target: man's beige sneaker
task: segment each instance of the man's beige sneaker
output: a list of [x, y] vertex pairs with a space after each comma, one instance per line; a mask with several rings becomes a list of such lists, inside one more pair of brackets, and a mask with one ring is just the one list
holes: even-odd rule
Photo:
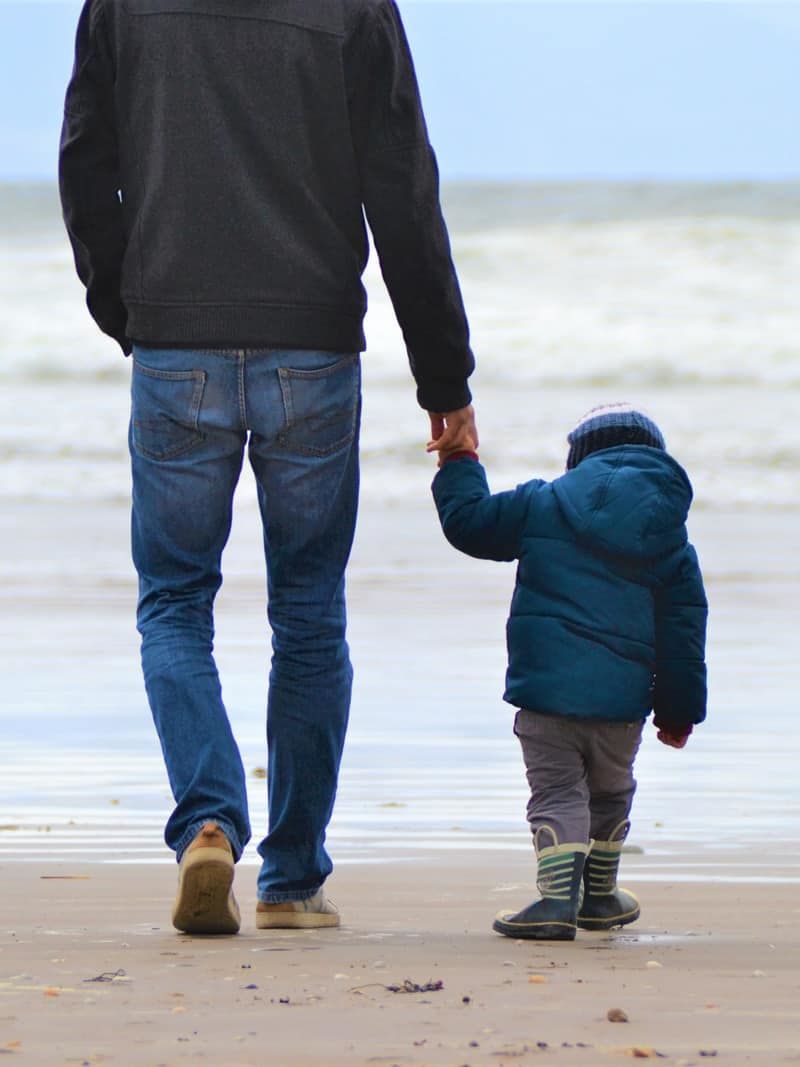
[[280, 928], [303, 929], [329, 927], [336, 927], [340, 925], [340, 916], [336, 905], [326, 897], [324, 890], [320, 889], [314, 896], [308, 899], [275, 903], [258, 902], [256, 912], [256, 925], [258, 929]]
[[180, 931], [196, 934], [236, 934], [241, 924], [239, 909], [232, 891], [235, 867], [231, 846], [226, 836], [216, 823], [208, 822], [184, 852], [179, 869], [179, 883], [172, 916], [173, 925]]

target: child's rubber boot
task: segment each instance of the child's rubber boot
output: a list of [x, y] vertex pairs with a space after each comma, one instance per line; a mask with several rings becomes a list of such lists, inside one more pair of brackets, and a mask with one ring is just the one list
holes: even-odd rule
[[583, 872], [584, 886], [583, 900], [576, 923], [580, 929], [593, 930], [606, 930], [634, 922], [640, 916], [640, 905], [634, 894], [617, 886], [618, 872], [623, 844], [630, 826], [629, 821], [622, 821], [612, 832], [609, 840], [592, 842]]
[[[574, 940], [577, 932], [577, 918], [582, 890], [582, 876], [588, 848], [584, 843], [559, 844], [555, 831], [550, 826], [542, 826], [535, 832], [534, 841], [538, 859], [537, 885], [541, 898], [519, 912], [501, 912], [494, 918], [493, 929], [497, 932], [516, 939], [549, 940]], [[545, 839], [549, 839], [553, 843], [544, 847]]]

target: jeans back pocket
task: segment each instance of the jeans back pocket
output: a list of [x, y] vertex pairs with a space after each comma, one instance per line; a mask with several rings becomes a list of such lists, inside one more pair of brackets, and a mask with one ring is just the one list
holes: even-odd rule
[[207, 374], [201, 370], [170, 371], [151, 368], [135, 360], [132, 381], [132, 444], [141, 455], [157, 460], [164, 460], [184, 455], [204, 440], [204, 436], [199, 427], [199, 415]]
[[315, 368], [279, 367], [278, 372], [284, 406], [285, 428], [280, 437], [281, 444], [287, 449], [318, 457], [330, 455], [344, 448], [352, 442], [356, 432], [360, 392], [360, 360], [357, 354], [338, 357], [331, 355], [332, 362]]

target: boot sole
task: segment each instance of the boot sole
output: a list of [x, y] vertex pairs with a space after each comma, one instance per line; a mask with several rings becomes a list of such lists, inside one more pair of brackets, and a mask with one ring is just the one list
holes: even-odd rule
[[240, 916], [231, 892], [234, 876], [234, 863], [231, 855], [223, 849], [209, 848], [199, 848], [187, 854], [181, 864], [178, 892], [172, 916], [173, 925], [182, 932], [197, 934], [236, 934], [240, 928]]
[[340, 918], [338, 914], [306, 912], [256, 912], [256, 929], [312, 929], [338, 927], [340, 923]]
[[572, 924], [553, 922], [516, 924], [495, 918], [492, 926], [493, 930], [506, 936], [518, 939], [543, 940], [554, 940], [573, 941], [576, 936], [576, 926]]
[[578, 916], [577, 925], [579, 929], [590, 930], [607, 930], [635, 922], [640, 916], [640, 909], [638, 908], [629, 912], [609, 918], [590, 918]]

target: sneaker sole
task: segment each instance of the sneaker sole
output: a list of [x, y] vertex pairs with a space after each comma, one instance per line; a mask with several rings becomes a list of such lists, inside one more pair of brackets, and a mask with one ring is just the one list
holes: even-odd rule
[[316, 912], [256, 912], [256, 929], [311, 929], [336, 927], [340, 926], [340, 916], [335, 914]]
[[240, 917], [231, 893], [234, 876], [234, 863], [231, 855], [223, 849], [199, 848], [187, 854], [181, 865], [179, 887], [172, 918], [173, 925], [182, 932], [201, 934], [236, 934], [240, 928]]

